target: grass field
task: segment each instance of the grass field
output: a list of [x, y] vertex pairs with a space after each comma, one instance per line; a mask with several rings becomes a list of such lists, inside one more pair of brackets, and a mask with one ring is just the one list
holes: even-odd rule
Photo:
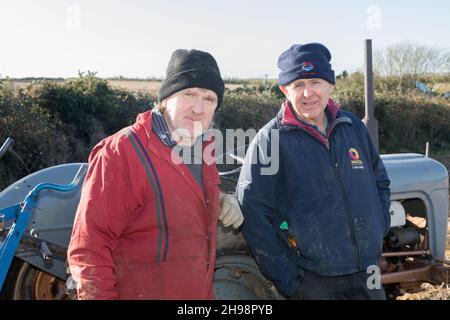
[[149, 80], [150, 81], [128, 80], [108, 80], [108, 82], [112, 87], [130, 90], [131, 91], [141, 91], [148, 92], [153, 95], [156, 95], [159, 87], [160, 83], [159, 81], [155, 81]]
[[[107, 80], [111, 87], [124, 89], [132, 91], [141, 91], [149, 93], [154, 96], [156, 96], [161, 81], [151, 80]], [[13, 80], [13, 84], [15, 87], [24, 88], [31, 82], [29, 81], [21, 81]], [[231, 90], [235, 89], [242, 86], [241, 84], [225, 84], [225, 87]]]
[[[161, 81], [155, 81], [151, 80], [147, 81], [133, 80], [108, 80], [109, 84], [113, 87], [117, 87], [133, 91], [143, 91], [148, 92], [153, 95], [157, 95], [157, 92]], [[243, 85], [237, 84], [226, 84], [225, 87], [231, 90], [235, 89]]]

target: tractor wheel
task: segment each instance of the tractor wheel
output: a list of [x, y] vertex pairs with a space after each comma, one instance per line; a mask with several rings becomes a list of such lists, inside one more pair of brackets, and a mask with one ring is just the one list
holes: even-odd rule
[[65, 282], [62, 280], [33, 266], [26, 262], [15, 259], [14, 270], [12, 270], [10, 279], [6, 282], [4, 286], [8, 286], [7, 291], [4, 298], [16, 300], [62, 300], [69, 299], [65, 292]]

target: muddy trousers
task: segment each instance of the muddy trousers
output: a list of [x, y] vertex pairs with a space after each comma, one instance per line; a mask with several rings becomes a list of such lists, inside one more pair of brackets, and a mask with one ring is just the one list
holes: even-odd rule
[[299, 290], [290, 298], [294, 300], [386, 300], [386, 296], [382, 285], [380, 289], [372, 288], [374, 289], [369, 288], [373, 283], [369, 280], [370, 284], [368, 286], [367, 281], [370, 275], [365, 272], [361, 272], [342, 276], [321, 276], [308, 271], [306, 272]]

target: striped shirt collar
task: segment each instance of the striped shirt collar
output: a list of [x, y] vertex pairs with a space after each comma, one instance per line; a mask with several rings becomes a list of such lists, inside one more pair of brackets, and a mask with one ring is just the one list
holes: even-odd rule
[[169, 131], [169, 129], [165, 120], [163, 116], [159, 110], [156, 110], [152, 111], [152, 129], [158, 136], [165, 146], [172, 147], [176, 145], [176, 142], [172, 137]]
[[[152, 113], [152, 129], [158, 136], [163, 143], [165, 145], [169, 147], [174, 147], [177, 143], [172, 137], [166, 122], [162, 114], [159, 110], [153, 110]], [[196, 139], [202, 139], [204, 143], [204, 141], [209, 141], [214, 138], [214, 131], [209, 128], [201, 135]]]

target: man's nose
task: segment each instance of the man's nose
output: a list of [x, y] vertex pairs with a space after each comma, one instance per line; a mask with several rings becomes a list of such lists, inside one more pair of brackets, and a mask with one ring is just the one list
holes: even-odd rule
[[193, 112], [199, 114], [204, 113], [205, 109], [205, 101], [203, 99], [199, 98], [198, 98], [194, 100], [192, 108]]
[[307, 85], [305, 85], [303, 92], [304, 97], [309, 97], [313, 95], [314, 94], [311, 86]]

